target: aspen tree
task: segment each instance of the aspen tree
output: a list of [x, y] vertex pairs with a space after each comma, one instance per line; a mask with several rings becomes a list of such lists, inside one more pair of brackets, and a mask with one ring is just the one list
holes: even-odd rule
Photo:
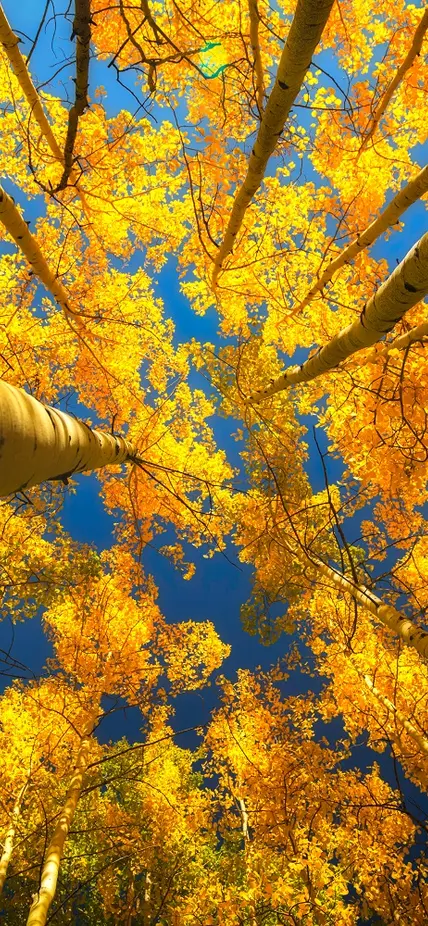
[[260, 15], [258, 9], [258, 0], [248, 0], [248, 5], [250, 21], [250, 39], [254, 62], [255, 80], [255, 96], [258, 109], [261, 117], [263, 110], [265, 89], [264, 84], [263, 68], [260, 49], [259, 38], [259, 25]]
[[62, 162], [63, 155], [45, 113], [37, 91], [32, 81], [23, 57], [19, 49], [20, 39], [12, 30], [3, 9], [0, 4], [0, 42], [9, 60], [10, 64], [30, 107], [31, 114], [37, 122], [43, 135], [44, 135], [55, 158]]
[[70, 304], [69, 297], [63, 285], [47, 264], [36, 238], [30, 231], [27, 224], [22, 217], [12, 198], [0, 187], [0, 220], [7, 231], [11, 236], [30, 264], [34, 273], [41, 281], [52, 295], [63, 310], [67, 319], [74, 314]]
[[[12, 69], [18, 81], [22, 91], [30, 107], [31, 115], [35, 120], [44, 136], [55, 159], [64, 164], [65, 157], [56, 139], [55, 135], [46, 115], [38, 93], [34, 85], [23, 57], [19, 49], [20, 40], [12, 30], [3, 9], [0, 3], [0, 42], [9, 60]], [[78, 182], [76, 171], [70, 166], [67, 175], [67, 180], [76, 187], [82, 202], [83, 209], [88, 217], [85, 195]], [[66, 170], [64, 166], [64, 175]]]
[[382, 358], [386, 358], [390, 355], [392, 351], [406, 350], [416, 343], [422, 343], [428, 338], [428, 322], [423, 322], [396, 338], [384, 348], [379, 351], [374, 351], [367, 356], [366, 362], [370, 362]]
[[414, 246], [364, 307], [358, 320], [345, 327], [323, 347], [301, 365], [291, 367], [264, 389], [254, 392], [249, 398], [248, 402], [256, 402], [273, 395], [295, 384], [307, 382], [335, 368], [344, 360], [356, 352], [377, 342], [383, 335], [387, 334], [409, 309], [416, 305], [428, 292], [428, 232]]
[[[66, 675], [72, 688], [85, 693], [85, 702], [95, 706], [85, 712], [85, 724], [71, 783], [47, 853], [41, 879], [41, 885], [28, 920], [29, 926], [42, 926], [55, 893], [63, 849], [82, 791], [83, 778], [88, 768], [88, 754], [92, 740], [91, 734], [98, 717], [102, 717], [101, 700], [103, 695], [124, 697], [129, 705], [138, 706], [145, 720], [154, 722], [157, 684], [165, 674], [171, 682], [170, 691], [175, 692], [202, 687], [213, 669], [218, 667], [228, 652], [210, 623], [165, 624], [156, 604], [154, 588], [135, 599], [131, 597], [133, 579], [126, 569], [126, 559], [117, 548], [108, 557], [111, 570], [98, 581], [88, 583], [62, 602], [49, 608], [43, 619], [49, 628], [58, 664]], [[162, 792], [159, 771], [155, 775], [156, 784]], [[144, 776], [140, 786], [144, 792]]]
[[[64, 800], [63, 782], [68, 781], [77, 751], [76, 725], [81, 728], [81, 713], [80, 692], [58, 683], [58, 677], [52, 677], [25, 684], [19, 683], [6, 689], [0, 702], [1, 726], [2, 833], [4, 841], [2, 874], [7, 880], [8, 889], [2, 902], [6, 906], [21, 908], [21, 918], [25, 907], [29, 906], [31, 893], [36, 883], [32, 876], [23, 893], [15, 889], [16, 879], [22, 868], [34, 871], [43, 863], [35, 848], [46, 846], [46, 825], [51, 826], [51, 820], [56, 819], [55, 793], [59, 789], [61, 806]], [[74, 718], [76, 726], [70, 725], [67, 714]]]
[[9, 864], [12, 856], [16, 833], [21, 813], [22, 802], [29, 784], [29, 777], [19, 790], [18, 795], [13, 808], [10, 823], [4, 840], [2, 853], [0, 857], [0, 895], [1, 895], [7, 875]]
[[389, 228], [395, 225], [406, 210], [428, 192], [428, 166], [425, 166], [418, 174], [409, 181], [371, 224], [358, 235], [353, 242], [341, 250], [337, 256], [333, 258], [304, 298], [297, 304], [290, 314], [290, 316], [298, 315], [317, 295], [322, 293], [325, 286], [341, 268], [370, 246]]
[[428, 662], [420, 659], [417, 652], [401, 645], [400, 641], [390, 640], [388, 632], [373, 634], [370, 616], [361, 610], [356, 621], [355, 609], [348, 595], [335, 596], [334, 589], [318, 584], [306, 598], [307, 608], [311, 626], [308, 642], [315, 656], [317, 671], [331, 680], [323, 692], [325, 720], [341, 713], [347, 730], [355, 743], [361, 733], [368, 733], [368, 745], [381, 750], [390, 742], [394, 744], [396, 755], [406, 773], [417, 786], [425, 787], [427, 780], [428, 740], [426, 736]]
[[23, 391], [0, 380], [0, 495], [7, 495], [52, 479], [65, 479], [74, 473], [101, 468], [106, 465], [117, 464], [130, 460], [134, 455], [134, 449], [127, 439], [93, 429], [72, 416], [41, 403]]
[[[382, 624], [398, 636], [405, 644], [414, 648], [423, 658], [428, 658], [428, 632], [414, 624], [408, 617], [391, 605], [384, 603], [375, 593], [344, 575], [312, 554], [305, 552], [302, 548], [296, 549], [295, 547], [289, 552], [304, 565], [312, 564], [315, 568], [317, 573], [329, 580], [339, 591], [347, 593], [359, 604], [368, 611]], [[287, 544], [283, 545], [287, 549]]]
[[246, 177], [235, 197], [231, 213], [222, 243], [215, 257], [212, 283], [215, 288], [225, 260], [232, 250], [247, 209], [263, 180], [269, 158], [274, 151], [292, 106], [299, 92], [333, 5], [333, 0], [299, 0], [279, 64], [274, 86], [267, 102], [257, 136], [249, 159]]
[[312, 560], [320, 573], [333, 583], [338, 590], [349, 593], [353, 599], [371, 613], [374, 617], [400, 637], [404, 643], [416, 649], [424, 658], [428, 658], [428, 632], [418, 627], [408, 618], [394, 607], [385, 603], [371, 591], [357, 584], [349, 578], [338, 572], [330, 566], [324, 563], [316, 557]]
[[386, 709], [390, 713], [397, 718], [406, 732], [416, 744], [421, 751], [428, 755], [428, 741], [403, 714], [388, 697], [381, 692], [367, 673], [363, 674], [359, 671], [353, 663], [354, 668], [365, 685], [374, 696]]
[[414, 35], [412, 43], [406, 56], [387, 88], [376, 108], [360, 148], [360, 155], [364, 150], [375, 134], [380, 121], [386, 110], [397, 88], [398, 88], [406, 73], [411, 68], [416, 57], [420, 54], [424, 37], [428, 27], [428, 9], [425, 9]]
[[[320, 519], [311, 525], [311, 530], [316, 529], [316, 546], [314, 550], [308, 536], [308, 524], [298, 520], [287, 508], [281, 489], [278, 495], [267, 495], [264, 506], [261, 496], [250, 500], [250, 505], [244, 509], [243, 524], [240, 528], [239, 542], [246, 551], [255, 544], [251, 559], [255, 564], [261, 588], [286, 589], [289, 601], [295, 601], [299, 589], [305, 590], [323, 583], [323, 577], [340, 592], [348, 595], [385, 627], [389, 629], [407, 645], [413, 648], [424, 658], [428, 658], [428, 633], [393, 606], [385, 603], [373, 592], [327, 563], [322, 557], [332, 556], [332, 537]], [[312, 505], [321, 512], [324, 506], [316, 496], [312, 498]], [[304, 511], [304, 503], [302, 499], [300, 512]], [[258, 518], [255, 524], [251, 524], [254, 517]], [[281, 515], [281, 508], [285, 516], [285, 522]], [[304, 538], [304, 542], [299, 541], [300, 536]], [[287, 483], [291, 484], [291, 474]], [[246, 553], [242, 558], [249, 559]], [[306, 576], [309, 567], [310, 573]]]
[[[365, 914], [364, 893], [368, 888], [372, 909], [388, 921], [390, 911], [398, 912], [400, 924], [411, 924], [401, 913], [406, 910], [407, 891], [400, 882], [396, 894], [390, 878], [390, 859], [397, 863], [396, 880], [402, 878], [406, 870], [401, 853], [401, 835], [414, 833], [413, 824], [400, 813], [393, 791], [382, 781], [377, 766], [367, 772], [341, 768], [341, 758], [350, 758], [342, 744], [333, 750], [327, 742], [317, 743], [314, 733], [319, 707], [315, 699], [302, 696], [283, 698], [277, 685], [281, 680], [281, 669], [265, 674], [241, 670], [234, 685], [225, 680], [221, 709], [214, 712], [205, 738], [210, 752], [209, 773], [219, 779], [220, 813], [233, 809], [224, 800], [232, 781], [239, 782], [245, 809], [251, 808], [251, 852], [246, 852], [246, 839], [240, 840], [241, 891], [227, 897], [230, 908], [219, 923], [251, 923], [251, 912], [268, 913], [273, 898], [273, 922], [303, 922], [316, 926], [326, 923], [358, 924]], [[414, 922], [424, 923], [423, 903], [413, 905]], [[226, 849], [232, 825], [227, 821], [220, 828]], [[348, 890], [358, 884], [355, 904], [349, 904]], [[240, 820], [233, 814], [236, 832], [244, 829], [241, 804]], [[379, 853], [379, 839], [384, 848]], [[387, 813], [378, 813], [382, 806]]]
[[55, 895], [60, 864], [64, 849], [65, 842], [71, 825], [82, 790], [86, 771], [89, 761], [89, 754], [93, 729], [99, 710], [98, 704], [93, 711], [84, 727], [73, 773], [64, 806], [59, 816], [54, 832], [47, 849], [42, 871], [39, 890], [35, 896], [27, 921], [27, 926], [45, 926], [49, 909]]

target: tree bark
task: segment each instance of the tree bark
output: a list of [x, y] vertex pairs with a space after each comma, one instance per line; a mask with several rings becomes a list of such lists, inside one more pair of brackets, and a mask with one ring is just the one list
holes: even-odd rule
[[362, 675], [357, 668], [356, 670], [360, 678], [362, 678], [366, 686], [373, 694], [378, 701], [390, 712], [395, 716], [411, 739], [414, 741], [421, 751], [428, 755], [428, 741], [414, 726], [390, 700], [389, 698], [381, 693], [372, 680], [367, 674]]
[[3, 47], [8, 58], [11, 66], [30, 107], [31, 112], [45, 137], [55, 158], [62, 161], [63, 155], [48, 121], [36, 89], [29, 74], [27, 67], [19, 49], [19, 38], [13, 33], [2, 7], [0, 5], [0, 43]]
[[261, 57], [259, 39], [259, 22], [260, 18], [258, 10], [258, 4], [257, 0], [248, 0], [248, 4], [250, 21], [250, 39], [253, 56], [255, 80], [255, 95], [257, 107], [261, 117], [263, 112], [264, 92], [265, 92], [262, 62]]
[[44, 405], [23, 391], [0, 380], [0, 497], [54, 479], [65, 479], [75, 473], [101, 468], [110, 464], [118, 464], [131, 459], [135, 453], [131, 443], [123, 438], [93, 429], [72, 416], [53, 408]]
[[428, 337], [428, 322], [423, 322], [404, 333], [393, 340], [380, 351], [374, 351], [366, 358], [366, 362], [373, 362], [381, 358], [386, 358], [394, 350], [405, 350], [413, 344], [418, 342], [422, 344]]
[[68, 319], [75, 314], [71, 308], [67, 292], [55, 274], [49, 267], [44, 257], [37, 241], [30, 231], [27, 224], [22, 217], [13, 200], [0, 185], [0, 220], [30, 264], [34, 273], [42, 282], [63, 310]]
[[244, 843], [245, 847], [249, 841], [248, 820], [248, 811], [247, 813], [245, 802], [243, 798], [237, 798], [240, 810], [242, 822], [242, 829], [243, 835]]
[[68, 184], [72, 171], [74, 147], [78, 129], [79, 119], [83, 114], [88, 105], [89, 66], [91, 34], [91, 15], [90, 0], [75, 0], [75, 15], [73, 23], [73, 34], [76, 38], [76, 68], [75, 91], [75, 101], [69, 112], [67, 132], [63, 158], [64, 164], [64, 172], [58, 187], [57, 191], [64, 189]]
[[223, 241], [215, 258], [212, 280], [213, 287], [215, 287], [225, 259], [231, 252], [249, 204], [263, 181], [268, 161], [275, 148], [293, 104], [299, 92], [335, 0], [298, 0], [296, 10], [284, 49], [282, 53], [274, 86], [268, 100], [249, 161], [246, 177], [235, 198]]
[[[56, 139], [45, 113], [38, 93], [31, 79], [27, 66], [19, 49], [19, 39], [12, 30], [3, 9], [0, 4], [0, 43], [4, 49], [16, 78], [29, 105], [32, 114], [48, 144], [54, 157], [64, 165], [64, 155]], [[88, 208], [84, 193], [78, 184], [76, 172], [71, 168], [67, 179], [75, 186], [80, 197], [86, 218], [90, 223]]]
[[151, 913], [152, 905], [151, 901], [152, 897], [152, 880], [150, 871], [147, 869], [145, 873], [145, 880], [141, 911], [142, 921], [142, 926], [150, 926], [151, 920]]
[[6, 835], [0, 860], [0, 895], [1, 895], [7, 875], [8, 868], [12, 855], [14, 844], [16, 831], [21, 812], [22, 801], [29, 783], [29, 778], [20, 789], [13, 809], [10, 823]]
[[407, 311], [418, 303], [428, 292], [428, 233], [426, 233], [413, 247], [375, 294], [365, 305], [358, 320], [343, 329], [306, 361], [300, 366], [290, 367], [267, 387], [249, 396], [248, 402], [256, 402], [282, 391], [291, 385], [307, 382], [337, 367], [339, 363], [359, 350], [371, 346], [391, 330]]
[[27, 926], [45, 926], [49, 908], [55, 896], [59, 869], [65, 843], [81, 793], [84, 779], [89, 759], [89, 749], [94, 725], [98, 710], [98, 706], [85, 726], [80, 745], [74, 770], [64, 806], [57, 823], [45, 857], [39, 890], [34, 898], [27, 921]]
[[406, 210], [428, 192], [428, 166], [426, 166], [411, 180], [405, 185], [374, 221], [332, 260], [314, 285], [287, 317], [293, 317], [302, 311], [315, 297], [318, 293], [322, 293], [325, 286], [342, 267], [364, 250], [371, 246], [387, 229], [397, 224], [400, 217]]
[[349, 593], [352, 597], [366, 609], [371, 612], [377, 620], [401, 638], [404, 643], [416, 649], [422, 657], [428, 658], [428, 633], [417, 626], [408, 618], [391, 605], [385, 604], [375, 594], [364, 587], [358, 585], [349, 578], [340, 573], [330, 566], [324, 563], [316, 557], [311, 559], [321, 574], [331, 581], [333, 585], [341, 591]]

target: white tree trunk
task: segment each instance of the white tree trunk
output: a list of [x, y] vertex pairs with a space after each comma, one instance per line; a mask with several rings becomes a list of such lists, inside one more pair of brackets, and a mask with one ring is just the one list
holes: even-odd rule
[[425, 9], [414, 35], [411, 46], [404, 60], [391, 81], [377, 106], [370, 123], [369, 128], [363, 140], [359, 153], [360, 155], [366, 147], [369, 141], [374, 135], [381, 119], [387, 108], [392, 97], [402, 81], [406, 73], [412, 66], [416, 56], [420, 54], [424, 37], [428, 27], [428, 9]]
[[[0, 4], [0, 42], [9, 60], [12, 69], [18, 81], [22, 91], [30, 107], [31, 115], [37, 123], [43, 135], [46, 139], [53, 155], [60, 163], [64, 164], [64, 156], [58, 143], [44, 111], [42, 103], [34, 85], [23, 57], [19, 49], [19, 39], [12, 30], [3, 9]], [[88, 223], [90, 223], [90, 217], [84, 193], [78, 183], [76, 171], [72, 168], [69, 178], [69, 183], [75, 186], [79, 194]]]
[[29, 783], [29, 777], [26, 782], [22, 785], [19, 792], [13, 809], [9, 826], [6, 835], [0, 860], [0, 894], [2, 893], [7, 874], [9, 864], [12, 856], [16, 831], [21, 814], [21, 807], [23, 799]]
[[110, 464], [119, 464], [132, 458], [135, 452], [130, 442], [121, 437], [92, 429], [84, 423], [61, 411], [44, 405], [23, 391], [0, 380], [0, 497], [41, 483], [51, 479], [64, 478], [78, 472], [97, 469]]
[[65, 843], [76, 809], [81, 793], [89, 758], [89, 751], [92, 733], [98, 709], [92, 713], [83, 733], [74, 770], [64, 806], [61, 812], [45, 856], [39, 891], [35, 895], [27, 921], [27, 926], [45, 926], [48, 912], [56, 891], [59, 869]]
[[349, 593], [356, 601], [373, 614], [378, 621], [390, 629], [408, 645], [414, 647], [424, 658], [428, 658], [428, 633], [416, 625], [408, 618], [391, 605], [386, 604], [371, 591], [362, 586], [358, 585], [352, 580], [337, 571], [317, 558], [313, 561], [311, 557], [311, 562], [315, 564], [320, 573], [326, 577], [340, 591]]
[[358, 235], [354, 241], [344, 248], [340, 252], [328, 265], [306, 295], [294, 308], [288, 317], [293, 317], [301, 312], [323, 290], [325, 286], [342, 267], [347, 264], [363, 251], [369, 247], [389, 228], [397, 224], [400, 217], [406, 210], [428, 192], [428, 166], [426, 166], [402, 188], [394, 198], [371, 224]]
[[63, 156], [44, 111], [36, 89], [28, 72], [27, 67], [19, 49], [19, 39], [12, 31], [2, 7], [0, 5], [0, 42], [6, 53], [13, 71], [17, 79], [31, 109], [31, 113], [46, 138], [55, 158], [62, 161]]
[[275, 82], [264, 111], [257, 137], [250, 156], [246, 177], [235, 198], [223, 241], [215, 258], [212, 282], [214, 288], [225, 259], [231, 252], [248, 206], [263, 180], [268, 160], [275, 148], [293, 104], [300, 90], [313, 55], [329, 16], [334, 0], [298, 0], [295, 13], [281, 57]]
[[[426, 737], [418, 731], [415, 727], [402, 713], [393, 703], [389, 698], [381, 693], [372, 680], [367, 674], [362, 675], [357, 668], [356, 670], [360, 678], [362, 678], [366, 686], [373, 694], [378, 701], [391, 713], [393, 717], [395, 716], [407, 733], [417, 745], [421, 751], [428, 755], [428, 741]], [[354, 663], [352, 667], [356, 668]]]
[[415, 343], [423, 344], [428, 337], [428, 322], [423, 322], [397, 337], [388, 344], [380, 351], [373, 350], [365, 359], [365, 362], [374, 362], [382, 358], [387, 358], [391, 351], [396, 350], [405, 350]]
[[371, 346], [391, 330], [407, 311], [418, 303], [428, 292], [428, 232], [414, 246], [364, 307], [358, 320], [343, 329], [306, 361], [300, 366], [290, 367], [267, 387], [252, 394], [249, 398], [248, 402], [257, 402], [287, 388], [291, 385], [307, 382], [337, 367], [339, 363], [359, 350]]
[[61, 307], [67, 318], [74, 315], [67, 292], [55, 273], [49, 267], [43, 255], [37, 240], [32, 234], [11, 197], [7, 193], [0, 185], [0, 220], [30, 264], [35, 275], [39, 278]]

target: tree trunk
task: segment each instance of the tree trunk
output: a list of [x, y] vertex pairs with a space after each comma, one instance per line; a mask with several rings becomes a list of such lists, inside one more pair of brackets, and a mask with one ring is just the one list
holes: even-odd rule
[[151, 921], [152, 897], [152, 880], [150, 871], [146, 869], [145, 876], [145, 882], [144, 887], [142, 908], [141, 912], [142, 918], [142, 926], [150, 926]]
[[27, 926], [45, 926], [49, 908], [55, 896], [59, 869], [65, 843], [81, 793], [88, 763], [91, 738], [95, 721], [98, 711], [98, 706], [86, 724], [81, 740], [76, 763], [64, 806], [57, 823], [45, 856], [39, 891], [34, 898], [27, 921]]
[[399, 721], [406, 732], [418, 746], [421, 751], [428, 755], [428, 741], [401, 712], [390, 700], [387, 696], [383, 695], [375, 685], [371, 678], [366, 674], [362, 675], [353, 663], [353, 666], [361, 679], [362, 678], [366, 686], [373, 694], [378, 701]]
[[16, 831], [21, 812], [22, 801], [29, 783], [29, 778], [21, 788], [13, 808], [11, 819], [6, 835], [0, 860], [0, 895], [1, 895], [7, 875], [8, 868], [13, 850]]
[[360, 148], [359, 155], [364, 151], [369, 141], [374, 135], [381, 119], [386, 110], [393, 95], [403, 79], [406, 73], [412, 66], [416, 56], [420, 54], [424, 37], [428, 27], [428, 9], [426, 9], [423, 14], [418, 26], [415, 32], [411, 46], [404, 60], [391, 81], [376, 108], [367, 133], [364, 138]]
[[[242, 822], [242, 831], [244, 843], [245, 865], [247, 879], [250, 873], [251, 851], [251, 844], [248, 826], [248, 813], [244, 799], [241, 797], [236, 799], [238, 803]], [[256, 902], [253, 896], [248, 898], [249, 914], [249, 926], [257, 926]]]
[[0, 185], [0, 220], [19, 248], [24, 254], [31, 266], [35, 275], [42, 281], [46, 288], [54, 297], [63, 310], [67, 318], [71, 317], [75, 314], [71, 308], [67, 292], [55, 273], [50, 269], [44, 257], [37, 241], [30, 231], [27, 224], [22, 217], [13, 200]]
[[90, 0], [75, 0], [75, 16], [73, 22], [73, 34], [76, 38], [76, 67], [75, 90], [75, 101], [69, 112], [68, 119], [67, 135], [64, 150], [64, 171], [57, 191], [64, 189], [67, 185], [72, 173], [74, 148], [80, 117], [84, 112], [88, 105], [89, 60], [90, 56], [91, 28], [91, 15]]
[[423, 322], [404, 333], [393, 340], [380, 351], [375, 350], [366, 358], [366, 362], [374, 362], [382, 358], [386, 358], [394, 350], [405, 350], [413, 344], [418, 342], [422, 344], [428, 337], [428, 322]]
[[223, 241], [215, 258], [212, 282], [214, 288], [225, 259], [231, 252], [249, 204], [263, 181], [268, 160], [275, 148], [293, 104], [299, 92], [335, 0], [298, 0], [296, 10], [284, 49], [282, 53], [274, 86], [268, 100], [254, 145], [250, 157], [246, 177], [235, 198]]
[[[9, 60], [12, 69], [18, 81], [22, 91], [29, 105], [31, 112], [48, 144], [53, 155], [60, 163], [64, 165], [64, 156], [46, 116], [38, 93], [31, 79], [27, 66], [19, 49], [19, 39], [13, 32], [0, 4], [0, 42]], [[75, 186], [81, 200], [84, 213], [89, 224], [90, 220], [89, 212], [84, 193], [77, 181], [77, 174], [72, 167], [68, 178], [69, 182]]]
[[359, 350], [371, 346], [391, 330], [407, 311], [418, 303], [428, 292], [428, 232], [414, 246], [364, 307], [358, 320], [343, 329], [306, 361], [300, 366], [291, 367], [264, 389], [253, 393], [249, 398], [248, 402], [256, 402], [283, 390], [294, 384], [307, 382], [336, 367], [341, 362]]
[[62, 161], [63, 157], [62, 152], [56, 140], [51, 127], [44, 112], [40, 99], [29, 74], [27, 67], [19, 49], [20, 39], [13, 33], [3, 10], [0, 5], [0, 42], [4, 49], [16, 77], [31, 109], [31, 113], [43, 133], [55, 158]]
[[128, 440], [95, 430], [72, 416], [39, 402], [22, 390], [0, 380], [0, 496], [4, 496], [52, 479], [66, 478], [74, 473], [101, 468], [110, 464], [119, 464], [133, 458], [135, 451]]
[[362, 232], [330, 262], [317, 281], [304, 298], [298, 304], [287, 317], [293, 317], [302, 311], [315, 297], [344, 265], [348, 263], [364, 250], [371, 246], [387, 229], [397, 224], [400, 217], [406, 210], [428, 192], [428, 166], [426, 166], [411, 180], [406, 184], [373, 222]]
[[250, 40], [253, 56], [255, 81], [254, 79], [254, 90], [257, 107], [260, 115], [262, 117], [264, 100], [264, 94], [265, 90], [264, 85], [263, 69], [262, 65], [259, 40], [259, 23], [260, 19], [257, 0], [248, 0], [249, 15], [250, 21]]
[[248, 820], [248, 811], [247, 813], [245, 802], [243, 798], [237, 798], [240, 810], [242, 822], [242, 829], [244, 841], [245, 847], [249, 841]]
[[392, 630], [402, 639], [404, 643], [415, 648], [423, 658], [428, 658], [428, 633], [415, 625], [412, 621], [392, 606], [385, 604], [372, 592], [357, 584], [317, 558], [310, 560], [315, 564], [320, 573], [326, 577], [340, 591], [349, 593], [355, 600], [372, 613], [374, 617], [387, 627]]

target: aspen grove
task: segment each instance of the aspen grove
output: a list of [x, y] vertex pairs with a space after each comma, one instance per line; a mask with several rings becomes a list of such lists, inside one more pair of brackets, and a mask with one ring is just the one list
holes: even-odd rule
[[428, 317], [427, 133], [428, 9], [422, 0], [152, 0], [5, 0], [0, 6], [0, 550], [1, 678], [0, 921], [33, 926], [422, 926], [428, 922], [428, 529]]

